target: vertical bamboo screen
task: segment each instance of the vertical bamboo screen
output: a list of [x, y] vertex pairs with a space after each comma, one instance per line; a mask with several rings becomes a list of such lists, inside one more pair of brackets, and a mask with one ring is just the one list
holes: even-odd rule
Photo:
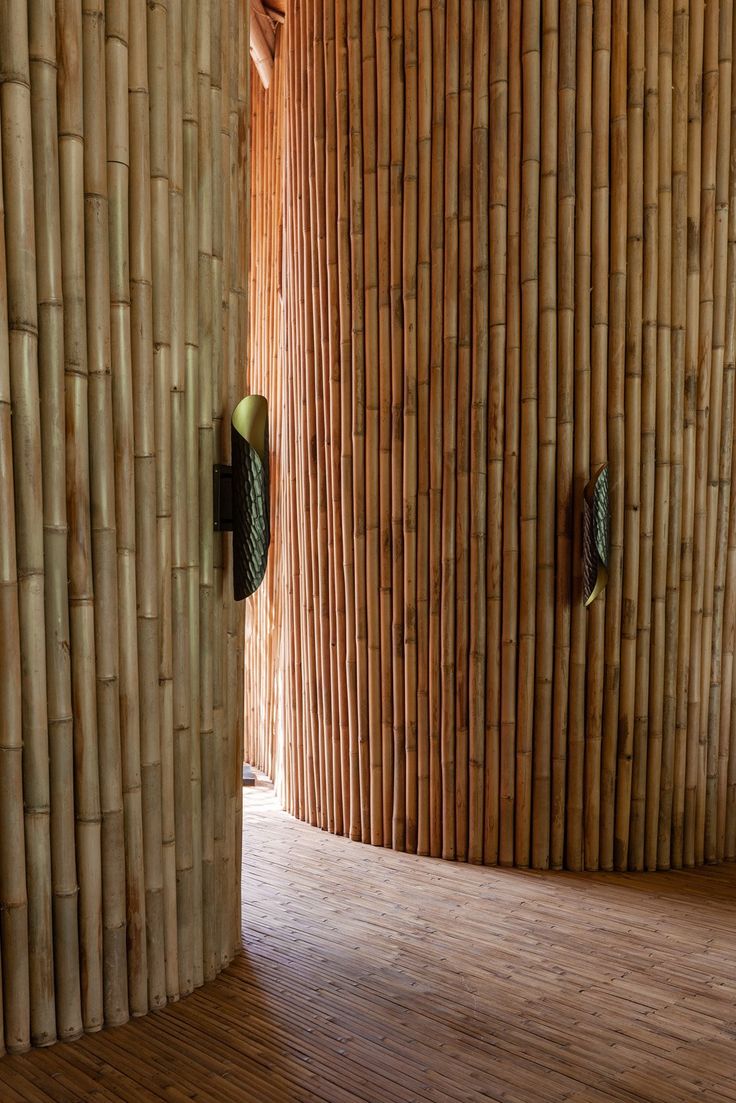
[[[265, 591], [247, 612], [246, 753], [275, 776], [285, 805], [296, 816], [355, 839], [450, 858], [544, 868], [656, 869], [736, 858], [736, 479], [732, 470], [736, 328], [736, 98], [732, 69], [734, 24], [732, 0], [535, 0], [292, 0], [278, 41], [274, 84], [265, 92], [254, 78], [252, 333], [255, 367], [276, 423], [274, 497], [276, 555]], [[612, 521], [608, 588], [589, 610], [582, 603], [582, 506], [584, 484], [605, 461], [610, 465]]]
[[0, 5], [0, 964], [2, 979], [0, 1046], [14, 1052], [123, 1021], [184, 995], [226, 966], [239, 945], [242, 724], [242, 619], [231, 598], [229, 545], [212, 530], [212, 462], [229, 452], [228, 414], [243, 391], [247, 327], [249, 39], [246, 0], [8, 0]]

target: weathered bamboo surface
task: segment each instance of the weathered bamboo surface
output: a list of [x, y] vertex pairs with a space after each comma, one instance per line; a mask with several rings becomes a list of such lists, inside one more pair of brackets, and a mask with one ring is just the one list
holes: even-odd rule
[[229, 963], [240, 945], [242, 617], [232, 600], [230, 548], [212, 529], [212, 461], [228, 457], [230, 412], [245, 388], [247, 332], [249, 37], [247, 0], [149, 0], [10, 0], [0, 6], [0, 934], [2, 988], [0, 1050], [18, 1051], [124, 1021], [186, 995]]
[[[661, 0], [652, 3], [495, 0], [291, 0], [278, 35], [273, 86], [253, 97], [253, 247], [251, 328], [258, 384], [279, 419], [273, 492], [281, 543], [264, 594], [249, 612], [246, 754], [274, 778], [285, 808], [309, 822], [365, 842], [476, 862], [545, 868], [647, 870], [736, 859], [736, 481], [732, 465], [736, 331], [736, 101], [733, 0]], [[589, 610], [582, 602], [582, 508], [584, 484], [605, 461], [609, 464], [612, 521], [608, 588]]]

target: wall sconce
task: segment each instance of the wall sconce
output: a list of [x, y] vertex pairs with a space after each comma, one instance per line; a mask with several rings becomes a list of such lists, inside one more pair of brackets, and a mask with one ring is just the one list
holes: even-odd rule
[[255, 592], [263, 580], [267, 565], [270, 536], [268, 440], [268, 404], [264, 396], [252, 395], [241, 400], [233, 412], [231, 427], [232, 465], [215, 464], [213, 470], [213, 521], [215, 531], [233, 531], [233, 587], [235, 600], [242, 600]]
[[585, 486], [584, 495], [583, 530], [583, 594], [585, 606], [590, 606], [607, 585], [610, 541], [610, 517], [608, 471], [608, 464], [603, 464]]

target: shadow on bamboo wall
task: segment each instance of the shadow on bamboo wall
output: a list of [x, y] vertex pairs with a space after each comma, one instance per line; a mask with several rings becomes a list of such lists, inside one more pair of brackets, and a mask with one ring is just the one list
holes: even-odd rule
[[119, 1023], [186, 994], [225, 967], [240, 946], [242, 623], [232, 596], [230, 549], [212, 529], [212, 464], [229, 450], [229, 413], [242, 395], [247, 323], [248, 173], [248, 8], [243, 0], [189, 0], [181, 5], [141, 0], [11, 0], [0, 7], [0, 633], [0, 913], [3, 1034], [7, 1050], [16, 1051]]
[[[275, 776], [286, 809], [316, 825], [374, 844], [488, 864], [622, 870], [676, 867], [736, 858], [736, 749], [733, 670], [736, 623], [736, 482], [732, 468], [736, 294], [736, 89], [733, 84], [733, 4], [728, 0], [661, 0], [657, 3], [467, 0], [293, 0], [280, 33], [275, 82], [265, 93], [254, 77], [252, 336], [258, 385], [284, 413], [277, 453], [282, 554], [262, 601], [249, 615], [248, 754]], [[584, 484], [608, 461], [612, 513], [608, 587], [589, 609], [583, 605], [582, 517]]]

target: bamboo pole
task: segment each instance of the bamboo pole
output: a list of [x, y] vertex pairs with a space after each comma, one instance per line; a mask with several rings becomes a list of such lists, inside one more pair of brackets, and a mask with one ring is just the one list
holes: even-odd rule
[[84, 211], [91, 520], [91, 541], [95, 611], [95, 644], [97, 691], [97, 731], [100, 774], [100, 803], [102, 818], [104, 1011], [106, 1023], [113, 1025], [128, 1020], [129, 1012], [127, 973], [125, 852], [122, 768], [119, 716], [117, 550], [110, 346], [110, 307], [106, 118], [101, 106], [106, 98], [105, 41], [102, 5], [92, 0], [82, 0], [82, 32], [84, 91]]
[[[76, 858], [74, 828], [74, 804], [73, 729], [67, 583], [67, 544], [68, 536], [64, 465], [57, 462], [65, 447], [62, 292], [57, 119], [56, 20], [51, 2], [29, 7], [29, 42], [33, 132], [35, 217], [39, 338], [38, 350], [43, 482], [46, 646], [51, 799], [51, 846], [57, 1031], [60, 1038], [74, 1038], [82, 1032], [80, 993]], [[6, 984], [14, 995], [6, 1012], [9, 1051], [17, 1047], [22, 1031], [16, 1019], [16, 1009], [27, 997], [27, 935], [18, 936], [17, 921], [27, 922], [22, 910], [12, 905], [26, 896], [25, 888], [8, 888], [8, 932], [4, 952]], [[4, 804], [9, 815], [2, 837], [14, 839], [19, 852], [10, 862], [17, 868], [25, 863], [21, 841], [14, 832], [16, 815], [12, 808], [13, 774], [9, 773]], [[13, 721], [10, 715], [3, 727], [12, 738]], [[9, 551], [14, 566], [15, 538], [12, 532]], [[8, 470], [9, 490], [12, 504], [12, 473]], [[14, 527], [11, 514], [2, 531]]]
[[[333, 770], [336, 808], [335, 813], [337, 833], [346, 833], [348, 809], [345, 802], [342, 748], [349, 746], [349, 712], [347, 700], [347, 679], [341, 674], [346, 651], [345, 628], [345, 588], [343, 570], [343, 552], [344, 536], [340, 522], [341, 486], [341, 393], [339, 313], [335, 306], [339, 293], [339, 261], [337, 225], [328, 215], [326, 219], [327, 257], [327, 292], [330, 305], [328, 361], [330, 366], [329, 428], [331, 472], [331, 506], [329, 518], [332, 544], [332, 589], [334, 608], [331, 643], [333, 650], [333, 691], [338, 704], [333, 745]], [[326, 200], [328, 212], [337, 210], [338, 167], [337, 162], [338, 132], [337, 104], [334, 96], [326, 95]], [[328, 88], [335, 88], [337, 63], [334, 4], [324, 4], [325, 79]], [[284, 379], [284, 361], [282, 357], [279, 367], [280, 382]], [[279, 35], [279, 49], [283, 50], [283, 36]], [[281, 63], [279, 58], [278, 71], [280, 75]]]
[[383, 840], [387, 846], [392, 842], [394, 779], [394, 735], [392, 615], [392, 538], [391, 515], [392, 469], [391, 288], [390, 191], [391, 185], [391, 59], [390, 46], [391, 24], [390, 7], [386, 0], [380, 0], [376, 7], [375, 26], [375, 73], [376, 185], [378, 316], [377, 379], [379, 412], [379, 461], [378, 466], [380, 585], [380, 714], [382, 774]]
[[145, 878], [143, 864], [143, 825], [137, 627], [134, 431], [130, 293], [128, 274], [128, 194], [129, 172], [128, 64], [128, 4], [123, 2], [109, 5], [106, 11], [107, 139], [107, 181], [108, 203], [112, 414], [115, 457], [115, 505], [116, 517], [119, 656], [119, 703], [125, 836], [129, 1008], [132, 1015], [142, 1015], [148, 1010]]
[[[404, 365], [405, 339], [402, 293], [402, 236], [404, 161], [404, 125], [405, 99], [403, 69], [403, 1], [395, 0], [391, 5], [390, 85], [391, 102], [389, 116], [390, 135], [389, 210], [390, 245], [389, 250], [389, 298], [391, 309], [390, 343], [391, 357], [391, 520], [392, 592], [391, 615], [392, 636], [393, 756], [392, 839], [395, 849], [406, 849], [407, 735], [405, 697], [405, 646], [407, 635], [405, 621], [412, 611], [404, 606], [404, 565], [407, 552], [411, 554], [413, 539], [407, 541], [404, 511], [404, 459], [405, 369]], [[408, 395], [409, 406], [413, 406], [413, 397]], [[412, 567], [410, 559], [406, 567], [411, 573]], [[409, 362], [408, 371], [413, 372], [413, 365]]]
[[569, 730], [567, 793], [566, 860], [569, 869], [582, 869], [584, 864], [585, 746], [585, 666], [587, 627], [586, 611], [582, 599], [582, 514], [581, 505], [590, 467], [590, 340], [592, 129], [593, 4], [579, 4], [577, 12], [576, 133], [574, 320], [573, 326], [574, 362], [573, 493], [573, 542]]
[[[490, 766], [490, 757], [486, 762], [486, 698], [487, 560], [489, 338], [489, 242], [491, 218], [484, 217], [489, 204], [490, 158], [490, 97], [489, 72], [490, 50], [493, 44], [490, 21], [490, 4], [484, 0], [474, 11], [474, 47], [472, 85], [472, 184], [472, 224], [478, 230], [472, 241], [472, 379], [470, 427], [470, 507], [468, 728], [469, 776], [467, 860], [478, 863], [483, 862], [485, 830], [485, 776]], [[491, 709], [497, 699], [497, 691], [491, 699]]]
[[[499, 854], [499, 780], [501, 733], [502, 620], [503, 615], [502, 582], [504, 479], [504, 433], [507, 291], [507, 180], [509, 137], [507, 117], [509, 98], [508, 34], [509, 26], [507, 5], [494, 3], [490, 10], [489, 103], [489, 137], [490, 151], [488, 196], [490, 205], [489, 218], [489, 363], [487, 445], [487, 496], [486, 529], [487, 536], [485, 653], [486, 657], [485, 708], [483, 862], [495, 865]], [[483, 243], [481, 210], [479, 224], [473, 241]], [[483, 132], [481, 128], [475, 128], [476, 137]], [[482, 309], [477, 322], [482, 324]]]
[[557, 2], [542, 5], [541, 110], [540, 130], [539, 273], [539, 319], [538, 422], [539, 426], [536, 609], [535, 639], [536, 643], [534, 715], [531, 864], [537, 868], [549, 868], [551, 817], [551, 782], [555, 588], [555, 517], [557, 386], [556, 374], [557, 354], [557, 114], [559, 10]]
[[[688, 699], [688, 742], [691, 753], [689, 777], [686, 781], [686, 802], [685, 863], [703, 862], [707, 761], [707, 701], [710, 670], [709, 656], [712, 632], [712, 606], [707, 610], [708, 576], [712, 579], [715, 556], [713, 547], [710, 563], [706, 564], [708, 545], [714, 545], [715, 531], [709, 537], [708, 496], [708, 457], [711, 413], [709, 403], [712, 387], [714, 229], [715, 225], [715, 186], [718, 109], [718, 5], [711, 0], [705, 5], [703, 33], [703, 64], [700, 105], [700, 134], [702, 157], [698, 199], [700, 211], [698, 310], [693, 309], [693, 329], [698, 337], [695, 345], [697, 390], [696, 405], [695, 498], [694, 513], [692, 635], [691, 649], [692, 661]], [[720, 405], [712, 412], [717, 425], [720, 420]]]
[[[673, 865], [677, 868], [694, 862], [700, 682], [699, 658], [702, 611], [696, 608], [698, 595], [694, 546], [696, 499], [698, 330], [700, 271], [700, 232], [701, 134], [701, 105], [698, 91], [702, 83], [704, 39], [704, 2], [693, 0], [690, 6], [687, 99], [687, 215], [688, 221], [685, 350], [685, 394], [684, 417], [682, 546], [680, 586], [680, 634], [678, 656], [678, 708], [677, 717], [678, 743], [676, 751], [674, 808], [673, 813]], [[693, 647], [695, 651], [695, 663], [691, 666]]]
[[503, 578], [501, 675], [499, 793], [499, 864], [513, 865], [514, 849], [516, 705], [518, 630], [518, 507], [520, 368], [520, 336], [519, 239], [521, 172], [521, 77], [520, 64], [521, 6], [515, 2], [509, 10], [508, 41], [509, 67], [508, 71], [507, 236], [505, 433], [504, 438], [503, 487], [503, 543], [502, 564]]
[[650, 659], [649, 724], [647, 763], [645, 865], [650, 871], [657, 868], [658, 838], [664, 735], [665, 659], [667, 647], [666, 587], [667, 583], [667, 552], [670, 524], [671, 463], [672, 315], [672, 243], [671, 236], [672, 214], [673, 36], [673, 4], [668, 0], [659, 7], [658, 108], [658, 146], [657, 239], [658, 243], [656, 409], [654, 516], [654, 546], [652, 588], [652, 630]]
[[468, 847], [469, 754], [468, 649], [469, 616], [470, 444], [470, 412], [472, 397], [472, 237], [471, 233], [472, 127], [473, 4], [460, 0], [459, 88], [458, 233], [457, 375], [458, 410], [457, 415], [456, 542], [455, 685], [455, 852], [459, 860], [467, 861]]
[[381, 681], [381, 654], [386, 668], [385, 638], [381, 647], [381, 545], [385, 538], [380, 526], [381, 403], [379, 345], [379, 297], [378, 276], [379, 254], [377, 218], [377, 78], [376, 15], [374, 2], [368, 0], [362, 7], [361, 45], [362, 81], [363, 181], [364, 308], [365, 406], [365, 559], [366, 581], [367, 681], [370, 775], [370, 838], [374, 845], [389, 844], [391, 839], [391, 811], [393, 803], [390, 787], [391, 779], [383, 764], [383, 726], [388, 720], [382, 710], [388, 703]]
[[646, 780], [648, 759], [650, 680], [650, 661], [655, 492], [657, 367], [657, 267], [658, 113], [658, 13], [655, 5], [650, 4], [645, 11], [644, 136], [644, 147], [654, 152], [645, 158], [643, 182], [643, 248], [641, 434], [639, 591], [637, 625], [635, 703], [629, 852], [628, 866], [637, 870], [644, 869]]
[[619, 706], [619, 738], [616, 789], [616, 809], [614, 851], [614, 864], [617, 869], [625, 869], [628, 856], [630, 827], [632, 766], [635, 721], [636, 655], [640, 551], [641, 415], [643, 245], [643, 137], [645, 40], [644, 11], [637, 5], [630, 5], [629, 20], [627, 131], [628, 199], [626, 311], [625, 393], [624, 526], [621, 644], [621, 676]]
[[663, 741], [657, 864], [659, 868], [668, 868], [673, 858], [680, 863], [681, 843], [672, 844], [676, 826], [675, 782], [681, 775], [683, 751], [678, 720], [679, 695], [678, 690], [681, 610], [680, 606], [681, 536], [684, 517], [684, 381], [686, 286], [687, 129], [688, 11], [686, 0], [675, 0], [673, 17], [672, 196], [672, 306], [671, 329], [672, 393], [670, 448], [671, 511], [667, 550], [667, 593], [665, 607], [667, 638], [665, 646], [665, 691], [663, 711]]
[[[732, 705], [734, 637], [736, 630], [736, 557], [733, 551], [736, 541], [736, 499], [734, 495], [734, 481], [732, 477], [729, 490], [729, 515], [723, 619], [723, 657], [718, 789], [718, 855], [728, 858], [736, 856], [736, 809], [733, 783], [736, 778], [736, 760], [732, 732]], [[727, 422], [726, 407], [735, 400], [731, 396], [734, 386], [734, 361], [736, 357], [736, 320], [733, 307], [736, 290], [733, 279], [736, 261], [736, 168], [731, 158], [729, 185], [729, 207], [728, 220], [726, 325], [724, 339], [724, 396], [724, 423]], [[732, 103], [731, 112], [731, 148], [736, 150], [736, 111]], [[730, 453], [733, 459], [733, 440]]]
[[[721, 632], [714, 614], [717, 563], [718, 489], [722, 444], [723, 361], [720, 349], [721, 343], [722, 289], [724, 285], [723, 219], [718, 200], [726, 202], [727, 185], [723, 183], [726, 153], [723, 148], [730, 140], [730, 127], [722, 107], [722, 31], [727, 34], [729, 56], [731, 49], [731, 25], [723, 26], [729, 5], [711, 5], [707, 11], [707, 82], [704, 75], [703, 111], [709, 115], [707, 173], [702, 185], [701, 206], [703, 210], [705, 259], [702, 263], [710, 275], [701, 291], [699, 350], [699, 363], [710, 360], [710, 387], [703, 403], [708, 412], [705, 504], [703, 524], [705, 532], [703, 614], [703, 662], [701, 672], [701, 712], [699, 732], [699, 782], [696, 825], [696, 843], [698, 862], [704, 861], [706, 848], [712, 862], [716, 855], [715, 833], [716, 785], [718, 746], [714, 710], [711, 706], [711, 688], [720, 660]], [[700, 381], [705, 389], [705, 378]]]
[[69, 522], [69, 555], [68, 559], [75, 761], [75, 807], [78, 861], [82, 1012], [85, 1030], [99, 1030], [104, 1022], [102, 938], [101, 818], [95, 676], [94, 604], [91, 556], [88, 415], [84, 234], [83, 154], [83, 95], [81, 62], [82, 4], [57, 3], [57, 42], [59, 46], [59, 140], [66, 421], [67, 510]]
[[[5, 5], [1, 30], [0, 62], [5, 224], [5, 249], [10, 390], [13, 426], [13, 468], [23, 474], [23, 500], [16, 487], [16, 559], [21, 671], [23, 799], [28, 900], [30, 998], [30, 1037], [35, 1044], [50, 1044], [56, 1037], [53, 972], [50, 825], [49, 804], [50, 792], [44, 608], [43, 518], [38, 363], [38, 328], [35, 229], [33, 211], [32, 114], [26, 13], [19, 4]], [[25, 1049], [27, 1033], [15, 1015], [7, 1045]], [[12, 880], [11, 904], [23, 905], [16, 878]], [[13, 958], [5, 960], [6, 983], [14, 976]], [[22, 973], [20, 1000], [24, 998]]]
[[[406, 792], [404, 800], [406, 810], [404, 844], [407, 851], [416, 852], [418, 835], [418, 540], [418, 343], [417, 339], [418, 245], [418, 43], [418, 0], [403, 0], [403, 61], [405, 81], [404, 98], [403, 228], [402, 237], [402, 313], [404, 324], [403, 373], [403, 566], [405, 686]], [[393, 44], [395, 67], [401, 72], [402, 39], [397, 36]], [[399, 99], [392, 94], [392, 104], [397, 104]], [[392, 169], [398, 176], [398, 167]]]
[[185, 360], [187, 487], [187, 537], [188, 605], [190, 632], [190, 696], [192, 835], [192, 869], [194, 968], [194, 986], [201, 985], [204, 979], [203, 922], [203, 876], [201, 739], [200, 726], [201, 691], [201, 647], [199, 589], [200, 580], [198, 394], [200, 344], [199, 335], [199, 245], [198, 212], [199, 182], [199, 115], [197, 33], [197, 4], [188, 1], [182, 8], [183, 74], [183, 162], [184, 184], [184, 266], [188, 276], [185, 285]]
[[[609, 3], [594, 6], [593, 49], [592, 151], [591, 198], [592, 292], [591, 296], [590, 473], [592, 477], [608, 462], [607, 421], [608, 343], [609, 199], [610, 87], [611, 7]], [[605, 593], [588, 609], [587, 658], [584, 835], [584, 864], [586, 869], [598, 869], [600, 862], [600, 824], [603, 697], [606, 603]]]
[[559, 11], [558, 138], [557, 163], [558, 198], [557, 209], [559, 250], [557, 260], [557, 415], [556, 512], [556, 543], [555, 634], [551, 798], [550, 863], [554, 870], [563, 867], [565, 848], [566, 796], [570, 654], [573, 514], [572, 497], [574, 448], [573, 431], [574, 401], [574, 280], [575, 168], [576, 4], [571, 0], [562, 0]]
[[514, 863], [525, 867], [530, 863], [535, 665], [539, 419], [538, 347], [539, 343], [539, 261], [538, 257], [541, 119], [541, 78], [540, 49], [541, 3], [523, 4], [521, 34], [522, 76], [522, 154], [521, 177], [520, 268], [521, 293], [520, 472], [519, 501], [520, 525], [518, 691], [516, 757], [516, 806]]
[[[715, 201], [716, 205], [713, 345], [713, 382], [721, 416], [721, 447], [717, 445], [715, 434], [711, 434], [709, 453], [709, 511], [711, 551], [716, 556], [713, 584], [713, 644], [709, 685], [707, 785], [704, 857], [706, 861], [719, 860], [724, 854], [729, 735], [722, 721], [724, 640], [726, 635], [724, 611], [733, 448], [733, 377], [726, 362], [726, 344], [728, 300], [728, 253], [732, 130], [731, 105], [733, 46], [733, 5], [729, 3], [721, 7], [719, 33], [719, 95]], [[711, 519], [713, 512], [717, 515], [714, 523]]]
[[430, 0], [419, 0], [417, 15], [417, 294], [416, 306], [417, 410], [417, 666], [417, 852], [424, 855], [430, 854], [430, 686], [433, 681], [429, 664], [430, 599], [430, 464], [425, 461], [431, 446], [430, 430], [431, 280], [431, 218], [432, 126], [432, 16]]
[[[3, 177], [3, 147], [0, 141], [0, 313], [0, 522], [4, 536], [0, 549], [0, 611], [4, 644], [3, 661], [0, 665], [0, 719], [2, 734], [0, 741], [0, 828], [4, 842], [0, 852], [0, 899], [2, 903], [0, 934], [3, 969], [3, 1030], [0, 1036], [0, 1051], [21, 1052], [30, 1046], [30, 1000], [28, 902], [23, 806], [23, 719], [20, 628], [13, 461], [11, 368], [7, 287], [5, 216]], [[69, 1025], [82, 1029], [78, 997], [75, 1020], [73, 997], [69, 997], [67, 987], [67, 1002], [61, 1006], [60, 1030]], [[40, 349], [44, 346], [44, 314], [39, 319]], [[57, 778], [64, 760], [58, 754], [52, 765]], [[0, 91], [0, 136], [5, 109], [5, 99]], [[56, 381], [57, 404], [61, 407], [61, 380]], [[50, 719], [54, 719], [54, 696], [50, 693]], [[46, 402], [52, 403], [53, 389], [49, 385]], [[56, 822], [63, 828], [66, 820], [60, 815]], [[64, 546], [61, 567], [66, 565], [66, 550]], [[60, 509], [65, 507], [63, 488], [61, 495]], [[56, 871], [60, 881], [62, 872], [57, 862]], [[72, 943], [72, 954], [77, 944], [76, 937]], [[67, 770], [71, 771], [67, 750]]]
[[210, 537], [212, 529], [211, 469], [214, 458], [214, 434], [212, 418], [213, 362], [213, 186], [212, 143], [213, 139], [212, 96], [211, 2], [207, 0], [197, 5], [197, 75], [199, 127], [198, 134], [198, 285], [199, 372], [197, 430], [199, 445], [199, 556], [200, 682], [200, 736], [201, 750], [202, 824], [203, 967], [205, 981], [215, 977], [218, 940], [215, 835], [215, 806], [217, 799], [216, 756], [214, 638], [215, 627], [214, 552]]
[[604, 645], [604, 682], [599, 863], [604, 870], [614, 869], [615, 808], [617, 777], [618, 725], [620, 699], [621, 637], [623, 606], [623, 580], [625, 425], [626, 272], [627, 208], [628, 202], [627, 37], [628, 15], [625, 0], [612, 0], [611, 62], [610, 153], [611, 176], [610, 199], [608, 374], [607, 407], [607, 426], [611, 512], [609, 579], [606, 598], [606, 619]]
[[446, 7], [445, 68], [444, 252], [443, 330], [443, 430], [441, 552], [441, 619], [440, 642], [441, 671], [442, 858], [451, 859], [456, 857], [455, 811], [456, 765], [456, 705], [454, 687], [456, 672], [456, 629], [455, 620], [456, 598], [456, 537], [455, 518], [457, 506], [456, 470], [457, 466], [458, 253], [458, 203], [460, 0], [448, 0]]

